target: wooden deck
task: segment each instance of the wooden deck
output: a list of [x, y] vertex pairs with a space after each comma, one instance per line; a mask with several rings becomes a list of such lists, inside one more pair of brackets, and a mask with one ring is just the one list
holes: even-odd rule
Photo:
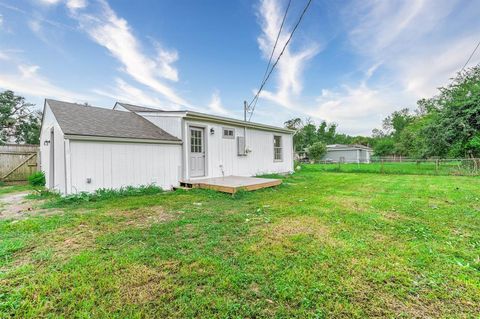
[[240, 190], [251, 191], [279, 185], [283, 182], [279, 179], [272, 179], [251, 177], [231, 176], [224, 176], [226, 177], [208, 178], [192, 179], [179, 182], [181, 187], [194, 188], [210, 189], [222, 192], [233, 194]]

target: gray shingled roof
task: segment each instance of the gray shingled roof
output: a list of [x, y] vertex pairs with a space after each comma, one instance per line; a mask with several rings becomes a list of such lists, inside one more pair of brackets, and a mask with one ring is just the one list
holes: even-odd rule
[[122, 106], [126, 109], [132, 112], [161, 112], [162, 110], [151, 108], [135, 105], [125, 103], [117, 102], [118, 104]]
[[50, 107], [64, 134], [73, 135], [123, 138], [160, 140], [169, 141], [180, 141], [179, 139], [168, 133], [142, 117], [134, 113], [114, 110], [59, 101], [48, 99], [46, 101]]
[[330, 145], [326, 145], [327, 149], [331, 150], [336, 149], [362, 149], [371, 150], [371, 148], [370, 147], [359, 144], [334, 144]]

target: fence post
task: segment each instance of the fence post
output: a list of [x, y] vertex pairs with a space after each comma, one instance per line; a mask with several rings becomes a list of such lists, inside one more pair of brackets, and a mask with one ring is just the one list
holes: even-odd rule
[[384, 174], [384, 159], [382, 159], [381, 162], [381, 173]]
[[436, 166], [436, 172], [438, 175], [439, 163], [439, 159], [436, 159], [435, 168]]

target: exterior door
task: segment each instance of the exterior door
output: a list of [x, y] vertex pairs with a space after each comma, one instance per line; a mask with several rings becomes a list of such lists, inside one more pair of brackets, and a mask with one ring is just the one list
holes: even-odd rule
[[205, 151], [204, 132], [204, 128], [190, 127], [189, 132], [190, 138], [189, 159], [189, 163], [190, 177], [196, 177], [205, 176]]

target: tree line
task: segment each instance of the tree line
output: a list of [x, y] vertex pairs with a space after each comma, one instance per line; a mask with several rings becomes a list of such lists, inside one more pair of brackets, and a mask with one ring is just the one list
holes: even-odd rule
[[415, 109], [403, 108], [392, 113], [383, 120], [381, 128], [373, 129], [371, 137], [359, 136], [352, 136], [337, 132], [337, 125], [333, 123], [328, 124], [324, 120], [318, 127], [309, 119], [303, 121], [297, 118], [285, 122], [285, 127], [295, 130], [294, 143], [296, 152], [308, 151], [315, 143], [318, 150], [318, 142], [324, 145], [331, 144], [360, 144], [372, 147], [376, 156], [401, 156], [421, 159], [434, 157], [441, 158], [453, 158], [480, 157], [480, 66], [478, 65], [460, 73], [446, 86], [438, 89], [438, 94], [430, 98], [425, 98], [418, 101]]

